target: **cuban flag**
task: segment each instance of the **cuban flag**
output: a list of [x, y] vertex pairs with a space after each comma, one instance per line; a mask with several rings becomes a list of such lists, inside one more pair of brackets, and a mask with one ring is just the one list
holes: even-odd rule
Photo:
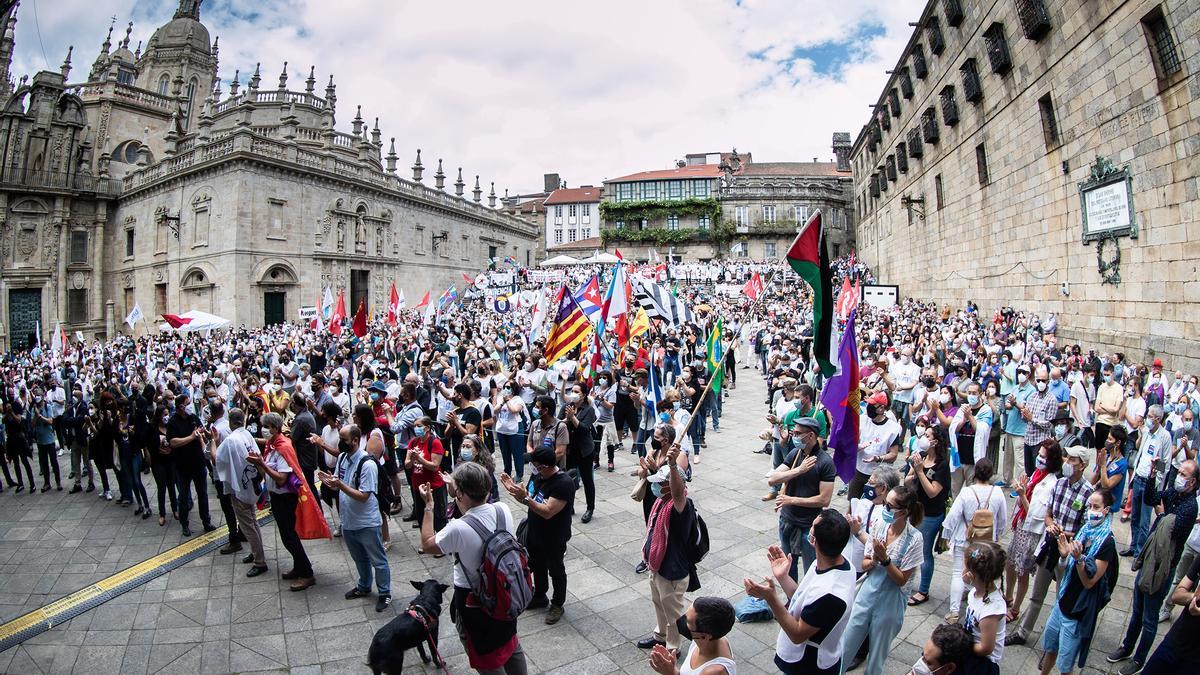
[[599, 289], [599, 282], [597, 276], [593, 275], [589, 281], [575, 294], [575, 298], [580, 308], [589, 320], [594, 322], [597, 316], [602, 310], [603, 301]]

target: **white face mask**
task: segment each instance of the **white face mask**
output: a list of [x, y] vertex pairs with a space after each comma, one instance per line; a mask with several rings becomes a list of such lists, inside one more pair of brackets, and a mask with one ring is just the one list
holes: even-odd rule
[[1189, 479], [1181, 475], [1177, 475], [1174, 482], [1174, 486], [1177, 492], [1181, 493], [1185, 491], [1187, 487]]
[[950, 398], [949, 394], [944, 394], [944, 393], [939, 396], [939, 402], [944, 405], [949, 404], [950, 402]]
[[[909, 672], [912, 675], [935, 675], [935, 671], [926, 664], [923, 658], [919, 658], [913, 665]], [[938, 670], [942, 669], [940, 666]]]
[[1068, 479], [1072, 477], [1075, 471], [1075, 468], [1073, 464], [1069, 462], [1064, 462], [1062, 469], [1062, 476]]
[[1039, 392], [1045, 392], [1048, 386], [1048, 383], [1044, 381], [1039, 381], [1036, 383], [1036, 387]]
[[1027, 381], [1027, 375], [1023, 373], [1018, 373], [1017, 378], [1018, 383], [1023, 384]]

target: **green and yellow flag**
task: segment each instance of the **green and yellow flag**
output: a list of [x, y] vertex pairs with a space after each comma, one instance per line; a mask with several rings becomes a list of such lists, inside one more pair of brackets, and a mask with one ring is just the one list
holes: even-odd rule
[[721, 341], [723, 337], [723, 319], [718, 318], [709, 334], [706, 344], [707, 364], [712, 384], [712, 392], [720, 392], [724, 375], [724, 349]]

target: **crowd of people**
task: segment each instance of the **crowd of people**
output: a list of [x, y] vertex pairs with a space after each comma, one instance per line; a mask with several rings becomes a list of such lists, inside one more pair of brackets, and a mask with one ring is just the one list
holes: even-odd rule
[[[480, 601], [491, 532], [507, 533], [526, 550], [531, 585], [524, 611], [543, 610], [546, 625], [569, 619], [567, 546], [574, 530], [611, 515], [598, 512], [597, 480], [628, 480], [645, 518], [642, 555], [629, 564], [646, 577], [656, 625], [638, 644], [657, 673], [736, 673], [730, 640], [735, 610], [727, 598], [693, 595], [703, 586], [708, 527], [688, 490], [711, 440], [759, 441], [771, 464], [762, 498], [778, 512], [778, 542], [765, 553], [764, 577], [744, 580], [745, 595], [763, 601], [779, 627], [774, 664], [787, 673], [881, 672], [909, 609], [933, 600], [934, 560], [946, 551], [953, 569], [945, 622], [933, 630], [912, 673], [998, 673], [1006, 646], [1028, 644], [1042, 652], [1041, 671], [1067, 673], [1085, 664], [1098, 621], [1122, 573], [1136, 575], [1127, 634], [1109, 658], [1126, 675], [1200, 665], [1196, 647], [1186, 639], [1198, 626], [1197, 429], [1197, 377], [1058, 341], [1052, 320], [1003, 308], [986, 317], [973, 303], [959, 310], [910, 300], [886, 309], [861, 305], [856, 314], [860, 367], [859, 447], [829, 447], [832, 418], [821, 399], [826, 380], [812, 357], [811, 305], [804, 286], [775, 262], [726, 269], [678, 294], [696, 309], [692, 322], [655, 325], [624, 348], [612, 342], [604, 366], [594, 372], [579, 349], [548, 363], [544, 331], [531, 330], [530, 307], [497, 313], [473, 299], [428, 321], [423, 311], [405, 310], [394, 324], [377, 320], [361, 338], [293, 324], [201, 334], [174, 332], [6, 355], [1, 364], [5, 485], [16, 494], [38, 492], [31, 461], [36, 450], [42, 492], [60, 490], [98, 495], [190, 538], [193, 508], [204, 531], [228, 528], [222, 555], [243, 551], [247, 577], [269, 571], [256, 511], [269, 505], [292, 567], [281, 575], [297, 593], [318, 583], [304, 541], [340, 536], [357, 569], [347, 600], [374, 596], [376, 612], [391, 606], [390, 552], [397, 526], [419, 530], [420, 554], [446, 559], [453, 576], [450, 613], [475, 671], [525, 673], [516, 615], [502, 615]], [[750, 367], [767, 383], [765, 428], [718, 435], [724, 406]], [[774, 280], [757, 301], [714, 294], [713, 282], [742, 282], [755, 272]], [[725, 331], [715, 366], [705, 344], [719, 316]], [[622, 452], [637, 455], [632, 476], [615, 472]], [[1056, 590], [1039, 640], [1033, 641], [1052, 581]], [[835, 457], [854, 454], [854, 474], [839, 476]], [[1128, 522], [1129, 538], [1118, 547], [1113, 520]], [[860, 276], [870, 271], [844, 259], [839, 273]], [[210, 478], [224, 519], [209, 510]], [[1165, 639], [1151, 649], [1163, 621], [1173, 621]], [[709, 461], [717, 472], [732, 459], [725, 453]]]

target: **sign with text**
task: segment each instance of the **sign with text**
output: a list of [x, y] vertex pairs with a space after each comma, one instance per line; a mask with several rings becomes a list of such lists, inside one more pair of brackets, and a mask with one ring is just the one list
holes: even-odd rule
[[307, 306], [298, 308], [298, 313], [300, 321], [303, 322], [311, 321], [317, 314], [317, 308], [314, 306]]
[[1128, 167], [1117, 169], [1106, 159], [1098, 158], [1091, 168], [1089, 179], [1079, 183], [1083, 222], [1083, 243], [1099, 239], [1122, 236], [1137, 237], [1136, 218], [1133, 205], [1132, 180]]

